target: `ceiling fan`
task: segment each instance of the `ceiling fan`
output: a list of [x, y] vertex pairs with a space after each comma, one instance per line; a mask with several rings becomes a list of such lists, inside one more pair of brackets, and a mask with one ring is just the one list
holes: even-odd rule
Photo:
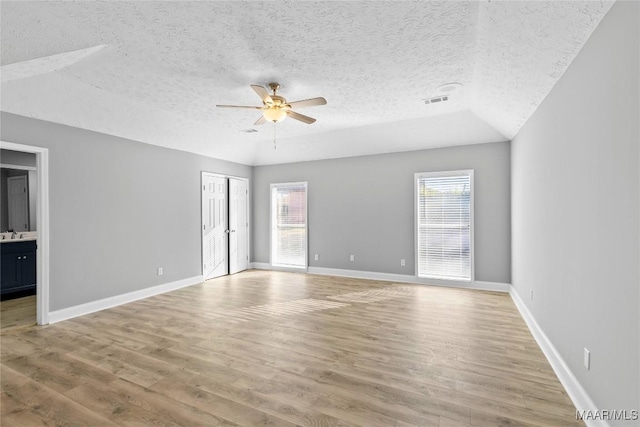
[[253, 125], [263, 124], [268, 121], [275, 123], [284, 120], [287, 116], [307, 124], [315, 123], [316, 119], [310, 117], [293, 111], [294, 108], [301, 108], [322, 105], [326, 105], [327, 101], [323, 97], [319, 97], [291, 102], [288, 102], [284, 97], [277, 95], [280, 85], [274, 82], [268, 85], [273, 93], [270, 95], [265, 87], [258, 85], [251, 85], [251, 87], [258, 95], [262, 99], [263, 107], [251, 106], [225, 105], [217, 105], [217, 107], [228, 108], [237, 108], [262, 110], [262, 116]]

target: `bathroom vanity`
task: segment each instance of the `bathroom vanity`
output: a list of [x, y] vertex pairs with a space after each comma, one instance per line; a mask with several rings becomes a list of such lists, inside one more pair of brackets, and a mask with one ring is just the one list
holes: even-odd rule
[[24, 291], [33, 291], [35, 294], [36, 282], [36, 251], [37, 245], [35, 239], [16, 239], [14, 240], [0, 240], [1, 266], [1, 296], [6, 297], [13, 293]]

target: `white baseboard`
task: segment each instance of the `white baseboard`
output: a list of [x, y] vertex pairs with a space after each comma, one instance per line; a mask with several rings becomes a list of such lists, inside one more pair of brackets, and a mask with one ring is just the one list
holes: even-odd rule
[[[328, 275], [332, 276], [356, 278], [371, 280], [389, 281], [393, 282], [454, 287], [490, 291], [508, 292], [511, 284], [492, 282], [476, 281], [469, 283], [461, 282], [439, 281], [424, 279], [420, 279], [412, 275], [399, 274], [376, 272], [342, 269], [318, 267], [310, 267], [305, 271], [309, 274]], [[250, 268], [269, 270], [281, 270], [273, 267], [268, 263], [252, 262]], [[285, 270], [289, 272], [294, 270]]]
[[512, 284], [506, 283], [497, 282], [479, 281], [473, 281], [473, 288], [478, 289], [508, 293], [510, 290]]
[[180, 280], [135, 291], [82, 304], [59, 310], [49, 312], [49, 322], [50, 324], [99, 311], [167, 292], [198, 284], [203, 282], [202, 275]]
[[255, 269], [271, 270], [271, 266], [269, 263], [255, 262], [251, 262], [250, 264], [250, 268]]
[[415, 277], [408, 275], [387, 273], [363, 271], [343, 269], [316, 267], [309, 267], [307, 272], [310, 274], [326, 275], [374, 280], [388, 281], [408, 283], [415, 283]]
[[268, 263], [256, 262], [250, 264], [250, 268], [264, 270], [278, 271], [298, 273], [306, 273], [308, 269], [304, 268], [290, 267], [274, 266]]
[[[513, 301], [526, 323], [534, 338], [543, 352], [578, 411], [597, 411], [597, 407], [570, 369], [564, 360], [539, 325], [513, 286], [511, 286], [509, 291]], [[588, 419], [583, 421], [589, 427], [608, 427], [611, 425], [605, 420], [596, 420]]]

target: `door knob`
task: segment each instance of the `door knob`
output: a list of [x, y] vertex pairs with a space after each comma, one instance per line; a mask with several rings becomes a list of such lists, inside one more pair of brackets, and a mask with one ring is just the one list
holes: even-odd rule
[[226, 233], [229, 233], [231, 231], [229, 230], [225, 230]]

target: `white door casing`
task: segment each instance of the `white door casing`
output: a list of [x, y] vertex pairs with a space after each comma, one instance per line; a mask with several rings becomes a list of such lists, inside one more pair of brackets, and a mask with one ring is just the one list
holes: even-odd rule
[[203, 269], [204, 280], [228, 274], [228, 239], [227, 212], [227, 185], [226, 178], [203, 172], [202, 175], [202, 197]]
[[29, 213], [28, 204], [29, 202], [27, 190], [27, 175], [22, 176], [8, 177], [7, 180], [8, 206], [8, 225], [9, 229], [17, 232], [20, 231], [29, 231]]
[[[50, 269], [49, 260], [49, 162], [49, 149], [41, 147], [14, 143], [10, 142], [0, 141], [0, 148], [36, 154], [36, 178], [37, 183], [36, 190], [37, 197], [35, 207], [36, 211], [37, 247], [36, 255], [37, 263], [37, 321], [38, 325], [45, 325], [49, 323], [49, 273]], [[19, 169], [24, 167], [11, 165], [15, 168]], [[23, 168], [29, 170], [32, 168]]]
[[232, 274], [248, 269], [248, 231], [247, 204], [248, 186], [246, 180], [234, 178], [229, 178], [229, 227], [230, 231], [229, 238], [229, 273]]

